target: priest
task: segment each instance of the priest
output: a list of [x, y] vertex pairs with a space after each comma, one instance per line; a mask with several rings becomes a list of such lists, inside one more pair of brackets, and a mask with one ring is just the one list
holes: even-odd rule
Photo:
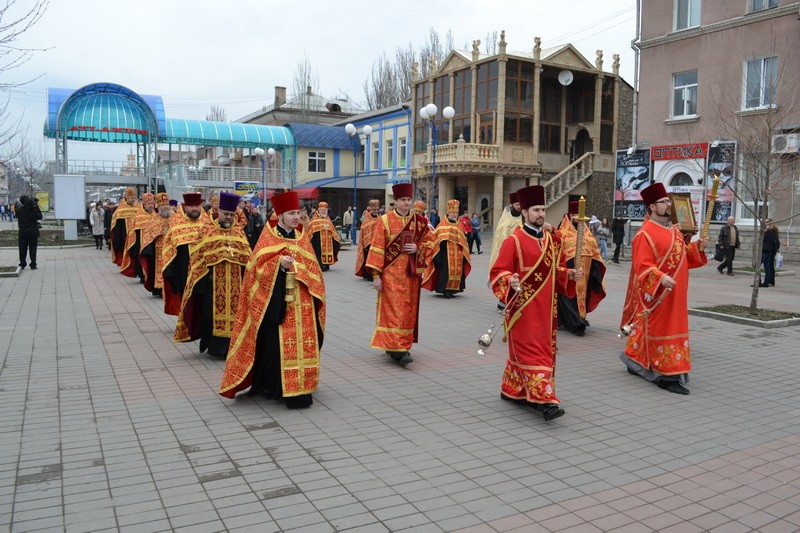
[[338, 260], [338, 255], [341, 245], [341, 239], [328, 215], [328, 203], [323, 201], [318, 203], [318, 208], [310, 220], [307, 229], [307, 233], [319, 262], [323, 272], [328, 271], [331, 265], [335, 264]]
[[183, 193], [183, 205], [179, 207], [169, 231], [165, 236], [162, 250], [163, 264], [162, 276], [163, 280], [164, 313], [178, 317], [188, 276], [190, 260], [190, 247], [198, 242], [206, 223], [211, 224], [211, 219], [202, 207], [202, 198], [200, 192]]
[[447, 200], [447, 209], [446, 216], [439, 224], [433, 232], [434, 242], [432, 249], [433, 256], [427, 266], [422, 279], [422, 286], [427, 290], [443, 295], [446, 299], [450, 299], [465, 289], [465, 281], [471, 270], [471, 259], [467, 239], [458, 220], [459, 201], [455, 199]]

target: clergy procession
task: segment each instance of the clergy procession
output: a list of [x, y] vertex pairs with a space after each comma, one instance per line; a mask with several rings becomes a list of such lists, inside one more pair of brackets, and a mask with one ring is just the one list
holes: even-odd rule
[[[112, 217], [110, 243], [112, 259], [124, 276], [137, 279], [152, 296], [164, 299], [163, 313], [177, 317], [174, 342], [199, 342], [198, 351], [226, 361], [218, 394], [233, 399], [239, 392], [281, 401], [290, 409], [308, 408], [321, 379], [320, 355], [325, 335], [326, 309], [325, 272], [338, 262], [342, 241], [323, 200], [309, 219], [296, 191], [285, 191], [272, 197], [273, 210], [266, 223], [252, 223], [239, 196], [225, 191], [208, 199], [209, 209], [204, 209], [201, 193], [184, 193], [180, 206], [165, 193], [146, 193], [137, 201], [135, 189], [129, 187]], [[588, 315], [604, 302], [606, 265], [585, 214], [585, 198], [571, 202], [558, 227], [547, 222], [545, 191], [541, 186], [526, 186], [512, 193], [494, 232], [487, 285], [497, 300], [502, 322], [478, 339], [482, 356], [499, 331], [509, 353], [500, 380], [500, 398], [537, 412], [548, 422], [566, 414], [556, 393], [557, 331], [561, 329], [581, 337], [587, 334]], [[394, 203], [383, 213], [379, 199], [371, 200], [363, 213], [355, 251], [355, 275], [370, 283], [376, 294], [375, 321], [370, 347], [383, 353], [404, 369], [415, 360], [410, 351], [419, 340], [422, 288], [449, 301], [465, 291], [472, 264], [468, 235], [457, 199], [448, 200], [445, 216], [434, 225], [410, 182], [393, 185]], [[627, 343], [620, 357], [627, 371], [673, 393], [686, 395], [691, 367], [687, 312], [688, 269], [705, 265], [706, 234], [695, 241], [671, 222], [671, 198], [659, 182], [641, 191], [649, 213], [632, 242], [632, 264], [619, 335]], [[471, 311], [460, 307], [452, 315]]]

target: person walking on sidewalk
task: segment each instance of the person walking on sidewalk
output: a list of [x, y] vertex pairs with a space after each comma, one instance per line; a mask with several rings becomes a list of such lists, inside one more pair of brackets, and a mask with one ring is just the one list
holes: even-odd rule
[[506, 304], [504, 331], [507, 339], [509, 354], [502, 377], [501, 398], [527, 406], [541, 413], [546, 422], [566, 414], [555, 394], [555, 379], [557, 324], [556, 298], [558, 294], [575, 295], [575, 279], [581, 279], [581, 273], [566, 267], [566, 260], [561, 251], [561, 238], [545, 221], [546, 212], [544, 187], [536, 185], [517, 190], [517, 195], [525, 225], [516, 228], [503, 242], [497, 257], [490, 270], [490, 285], [496, 297]]
[[657, 182], [641, 191], [641, 196], [648, 208], [648, 217], [632, 241], [632, 265], [620, 328], [623, 334], [627, 336], [626, 347], [620, 358], [630, 374], [639, 376], [672, 393], [687, 395], [689, 391], [684, 385], [688, 383], [691, 366], [687, 299], [690, 268], [698, 268], [708, 263], [704, 250], [708, 240], [702, 239], [686, 244], [691, 235], [684, 236], [670, 220], [672, 204], [663, 183]]
[[103, 240], [105, 228], [104, 227], [104, 219], [105, 211], [100, 203], [91, 203], [91, 208], [89, 218], [92, 234], [95, 241], [96, 249], [101, 250], [103, 249]]
[[469, 242], [470, 254], [474, 253], [472, 249], [474, 243], [477, 249], [477, 254], [482, 254], [481, 248], [482, 242], [481, 243], [480, 233], [482, 228], [482, 224], [480, 219], [477, 213], [473, 213], [471, 219], [472, 232], [471, 236], [471, 240]]
[[617, 215], [614, 218], [611, 224], [611, 233], [613, 237], [613, 241], [615, 248], [613, 255], [612, 262], [618, 264], [620, 263], [619, 258], [625, 234], [625, 221], [621, 216]]
[[30, 256], [30, 266], [31, 270], [37, 269], [37, 253], [38, 239], [40, 235], [39, 226], [39, 220], [42, 220], [43, 216], [38, 205], [38, 200], [30, 197], [26, 195], [22, 195], [19, 202], [15, 208], [18, 221], [19, 233], [18, 232], [19, 254], [19, 266], [24, 269], [27, 265], [27, 261], [28, 253]]
[[739, 231], [735, 223], [735, 217], [729, 216], [727, 220], [727, 224], [721, 228], [718, 238], [718, 241], [722, 246], [725, 258], [723, 262], [716, 268], [721, 275], [727, 266], [727, 276], [733, 276], [733, 263], [735, 255], [735, 250], [740, 247], [740, 242]]
[[760, 283], [760, 287], [771, 287], [775, 285], [775, 264], [776, 256], [780, 248], [779, 232], [777, 227], [770, 218], [766, 220], [767, 227], [764, 232], [762, 244], [762, 252], [761, 261], [764, 266], [765, 276], [764, 281]]

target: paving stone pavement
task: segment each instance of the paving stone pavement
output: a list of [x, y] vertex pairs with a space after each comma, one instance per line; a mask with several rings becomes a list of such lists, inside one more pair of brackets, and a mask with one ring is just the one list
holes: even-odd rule
[[[560, 333], [557, 390], [568, 415], [546, 424], [537, 413], [499, 399], [500, 376], [507, 351], [498, 336], [485, 357], [476, 355], [477, 339], [498, 317], [493, 297], [485, 285], [489, 254], [475, 255], [466, 292], [452, 300], [422, 293], [421, 342], [413, 348], [414, 363], [403, 369], [369, 346], [376, 298], [371, 286], [352, 275], [355, 252], [346, 249], [326, 276], [328, 308], [321, 383], [312, 408], [295, 412], [264, 398], [228, 400], [217, 395], [223, 363], [198, 354], [196, 343], [176, 344], [171, 341], [175, 318], [162, 314], [162, 301], [149, 296], [137, 282], [119, 275], [107, 252], [91, 248], [39, 249], [38, 271], [24, 270], [20, 278], [0, 278], [0, 531], [471, 531], [800, 531], [800, 405], [796, 386], [800, 372], [800, 328], [762, 329], [691, 316], [693, 367], [690, 397], [671, 394], [628, 374], [618, 357], [624, 342], [615, 337], [630, 265], [608, 265], [606, 301], [589, 318], [592, 325], [584, 338]], [[691, 273], [690, 303], [749, 303], [750, 278], [719, 276], [711, 265]], [[796, 311], [800, 308], [800, 277], [778, 277], [778, 287], [761, 290], [761, 306]], [[1, 249], [0, 266], [16, 265], [16, 250]]]

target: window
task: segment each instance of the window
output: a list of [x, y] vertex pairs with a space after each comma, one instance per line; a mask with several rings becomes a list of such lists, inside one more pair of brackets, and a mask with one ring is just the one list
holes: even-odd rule
[[679, 172], [673, 176], [670, 180], [669, 185], [672, 187], [690, 187], [694, 185], [692, 178], [688, 174], [684, 172]]
[[747, 61], [745, 68], [744, 108], [748, 109], [773, 106], [775, 103], [775, 98], [777, 79], [777, 56]]
[[398, 166], [401, 168], [405, 168], [407, 165], [407, 139], [404, 137], [399, 138], [398, 146], [399, 154], [398, 152], [399, 161]]
[[310, 151], [308, 157], [308, 172], [325, 173], [326, 171], [326, 153], [317, 151]]
[[385, 149], [386, 153], [386, 168], [394, 168], [394, 155], [393, 140], [386, 140], [386, 145]]
[[697, 71], [690, 71], [673, 75], [673, 105], [672, 118], [676, 117], [693, 116], [697, 114], [697, 85], [698, 75]]
[[777, 7], [779, 2], [776, 0], [751, 0], [751, 12], [754, 12], [763, 10]]
[[375, 141], [372, 145], [372, 154], [373, 152], [372, 161], [372, 170], [380, 168], [380, 160], [379, 156], [380, 154], [379, 143]]
[[680, 30], [700, 26], [701, 0], [676, 0], [676, 16], [675, 29]]

